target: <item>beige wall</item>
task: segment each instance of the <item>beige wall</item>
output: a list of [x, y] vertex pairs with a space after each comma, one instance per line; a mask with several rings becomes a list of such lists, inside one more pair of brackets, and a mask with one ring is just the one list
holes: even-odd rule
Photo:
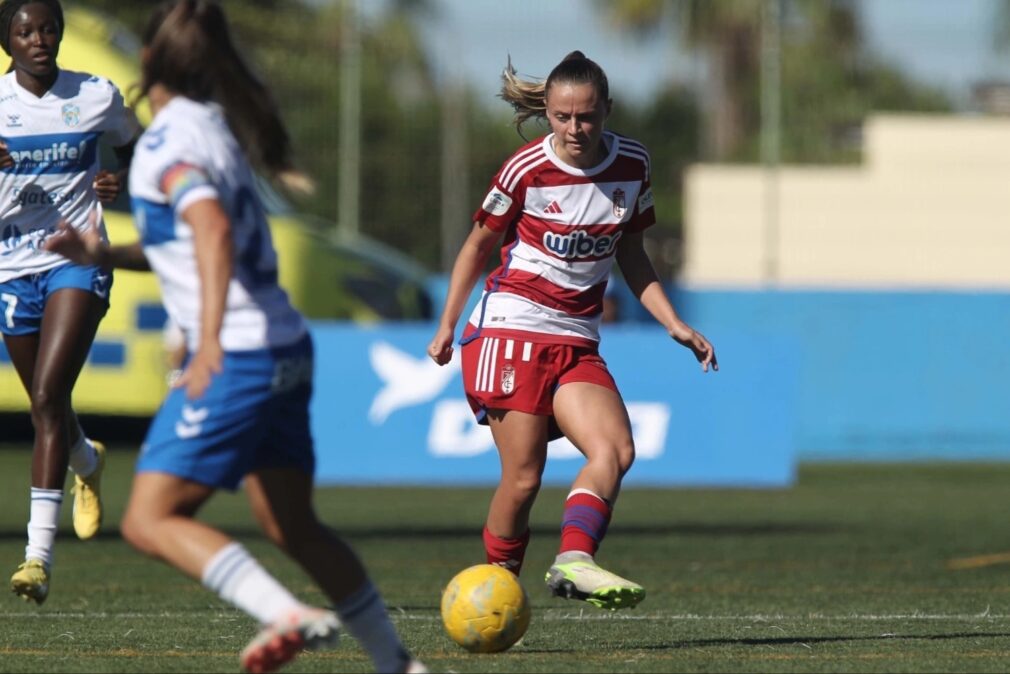
[[880, 115], [868, 119], [864, 128], [864, 160], [861, 165], [841, 167], [782, 166], [773, 178], [759, 166], [695, 165], [687, 171], [685, 186], [685, 266], [681, 281], [692, 286], [880, 287], [985, 288], [1010, 289], [1010, 119], [993, 117]]

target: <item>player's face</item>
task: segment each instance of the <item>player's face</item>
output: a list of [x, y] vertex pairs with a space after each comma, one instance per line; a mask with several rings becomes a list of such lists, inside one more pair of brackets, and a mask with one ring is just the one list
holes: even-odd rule
[[10, 48], [16, 70], [35, 77], [46, 77], [56, 71], [56, 62], [60, 41], [59, 28], [56, 18], [47, 6], [40, 3], [30, 3], [23, 6], [14, 17], [10, 26]]
[[546, 97], [547, 117], [554, 135], [554, 149], [563, 161], [579, 168], [589, 168], [599, 163], [605, 157], [601, 138], [611, 106], [610, 100], [601, 100], [594, 85], [588, 83], [578, 84], [561, 82], [552, 84]]

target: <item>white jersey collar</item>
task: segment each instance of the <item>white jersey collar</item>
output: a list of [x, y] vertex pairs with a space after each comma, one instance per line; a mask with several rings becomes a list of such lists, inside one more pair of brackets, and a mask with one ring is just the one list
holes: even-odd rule
[[555, 166], [568, 174], [587, 177], [596, 175], [607, 169], [617, 157], [619, 149], [619, 141], [616, 135], [608, 131], [604, 131], [602, 138], [605, 145], [608, 149], [608, 154], [599, 164], [588, 169], [581, 169], [570, 165], [560, 159], [553, 147], [552, 140], [556, 134], [551, 133], [544, 137], [543, 148], [548, 158]]

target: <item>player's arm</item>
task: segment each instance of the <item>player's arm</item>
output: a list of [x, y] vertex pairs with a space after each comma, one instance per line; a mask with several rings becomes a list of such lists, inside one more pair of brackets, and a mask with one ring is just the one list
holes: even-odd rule
[[136, 144], [136, 138], [125, 145], [113, 148], [117, 161], [117, 168], [115, 172], [103, 169], [96, 174], [93, 184], [97, 196], [102, 203], [111, 203], [116, 200], [127, 184], [129, 169]]
[[718, 366], [714, 349], [707, 339], [680, 318], [669, 299], [644, 248], [644, 232], [629, 232], [625, 231], [619, 243], [616, 257], [626, 283], [633, 293], [650, 313], [667, 331], [672, 338], [692, 351], [704, 370], [708, 371], [709, 366], [718, 371]]
[[486, 225], [476, 221], [457, 257], [452, 270], [446, 299], [436, 334], [428, 348], [428, 354], [439, 366], [449, 362], [452, 356], [455, 329], [462, 312], [477, 280], [484, 269], [491, 254], [496, 249], [502, 232], [496, 232]]
[[93, 265], [108, 269], [123, 269], [137, 271], [150, 271], [150, 266], [139, 241], [131, 244], [111, 246], [102, 239], [97, 226], [98, 210], [93, 208], [88, 217], [88, 227], [81, 233], [65, 220], [61, 220], [57, 225], [55, 234], [46, 238], [44, 248], [49, 251], [60, 255], [80, 265]]
[[200, 332], [197, 350], [186, 369], [175, 383], [175, 387], [185, 387], [189, 398], [198, 398], [205, 392], [213, 375], [221, 371], [224, 353], [220, 343], [220, 333], [223, 323], [228, 290], [233, 271], [233, 245], [231, 223], [219, 200], [215, 198], [201, 198], [185, 206], [179, 215], [192, 227], [198, 277], [200, 281]]
[[103, 169], [98, 172], [93, 183], [97, 196], [102, 203], [113, 203], [125, 189], [127, 184], [129, 171], [135, 148], [143, 129], [133, 109], [126, 105], [120, 92], [113, 84], [107, 83], [110, 90], [111, 99], [108, 114], [110, 137], [116, 159], [116, 167], [114, 171]]

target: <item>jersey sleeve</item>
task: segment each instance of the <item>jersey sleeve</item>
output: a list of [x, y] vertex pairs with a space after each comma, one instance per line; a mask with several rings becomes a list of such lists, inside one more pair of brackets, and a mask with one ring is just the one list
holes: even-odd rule
[[634, 209], [626, 227], [629, 232], [641, 232], [656, 223], [653, 193], [651, 187], [651, 174], [649, 158], [646, 156], [643, 163], [643, 173], [641, 185]]
[[167, 126], [144, 135], [142, 149], [147, 155], [145, 159], [151, 170], [148, 175], [153, 184], [149, 184], [162, 200], [178, 213], [186, 209], [190, 204], [203, 199], [219, 199], [219, 193], [214, 183], [211, 162], [201, 155], [199, 142], [192, 138], [185, 127], [169, 129]]
[[159, 191], [166, 196], [168, 202], [177, 213], [184, 211], [191, 204], [204, 199], [218, 199], [218, 192], [212, 181], [208, 172], [200, 166], [180, 159], [169, 165], [162, 170], [158, 182]]
[[108, 109], [108, 131], [110, 143], [115, 147], [122, 147], [139, 137], [142, 129], [134, 110], [126, 104], [124, 99], [118, 88], [110, 82], [111, 96]]
[[474, 214], [472, 220], [485, 225], [494, 232], [501, 232], [506, 230], [521, 212], [525, 193], [525, 186], [520, 180], [511, 191], [502, 186], [502, 174], [510, 162], [506, 162], [495, 176], [481, 206]]

